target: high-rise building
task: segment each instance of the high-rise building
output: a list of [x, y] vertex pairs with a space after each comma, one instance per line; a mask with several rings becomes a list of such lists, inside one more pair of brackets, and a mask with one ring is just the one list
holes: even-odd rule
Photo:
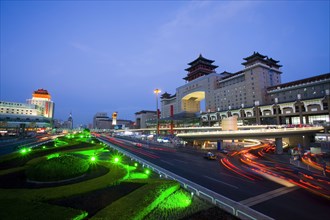
[[27, 103], [32, 104], [34, 104], [42, 108], [42, 115], [47, 118], [53, 118], [54, 116], [54, 103], [55, 102], [51, 101], [51, 97], [47, 90], [41, 89], [39, 89], [35, 91], [34, 92], [32, 95], [32, 99], [27, 99]]
[[68, 120], [63, 122], [62, 128], [71, 129], [73, 129], [73, 122], [72, 113], [70, 112]]

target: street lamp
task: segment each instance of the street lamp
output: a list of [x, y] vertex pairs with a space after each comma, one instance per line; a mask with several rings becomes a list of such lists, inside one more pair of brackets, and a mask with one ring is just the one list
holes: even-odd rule
[[155, 89], [154, 92], [156, 95], [156, 107], [157, 121], [157, 131], [156, 133], [158, 137], [159, 134], [159, 118], [158, 103], [158, 94], [162, 91], [159, 89]]

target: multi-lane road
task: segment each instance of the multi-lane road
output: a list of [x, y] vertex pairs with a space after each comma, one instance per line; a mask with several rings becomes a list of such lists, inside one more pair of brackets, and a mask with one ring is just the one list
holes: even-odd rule
[[[207, 160], [203, 158], [203, 152], [185, 148], [174, 148], [157, 147], [153, 145], [138, 147], [129, 141], [113, 138], [105, 138], [104, 140], [114, 143], [125, 150], [141, 158], [211, 190], [217, 193], [248, 206], [266, 215], [275, 219], [328, 219], [330, 215], [330, 200], [306, 190], [301, 187], [286, 181], [279, 181], [266, 175], [258, 175], [257, 172], [253, 173], [248, 173], [244, 171], [247, 165], [239, 162], [239, 158], [232, 160], [233, 166], [240, 165], [243, 169], [240, 171], [226, 167], [220, 159], [216, 160]], [[330, 181], [323, 183], [330, 188]], [[289, 173], [294, 171], [288, 168], [285, 172]], [[298, 167], [294, 172], [299, 172]], [[274, 161], [269, 161], [269, 163], [274, 163]], [[222, 155], [224, 159], [227, 156]]]
[[32, 146], [46, 142], [54, 139], [58, 136], [50, 135], [40, 135], [38, 136], [26, 138], [22, 138], [15, 141], [11, 141], [7, 142], [4, 141], [0, 142], [0, 156], [3, 155], [4, 155], [17, 151], [20, 147], [25, 146]]

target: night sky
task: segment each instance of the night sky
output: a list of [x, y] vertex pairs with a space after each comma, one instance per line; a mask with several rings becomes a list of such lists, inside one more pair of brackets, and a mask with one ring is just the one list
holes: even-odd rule
[[282, 79], [283, 83], [330, 72], [330, 30], [329, 1], [197, 1], [33, 1], [1, 1], [1, 53], [0, 100], [4, 101], [23, 102], [32, 97], [32, 92], [40, 88], [48, 89], [55, 104], [55, 119], [66, 120], [72, 110], [75, 125], [91, 123], [95, 112], [107, 112], [110, 116], [114, 111], [118, 111], [118, 118], [134, 120], [134, 113], [143, 110], [156, 110], [156, 100], [153, 90], [158, 87], [163, 92], [175, 93], [175, 89], [185, 83], [182, 78], [186, 76], [187, 63], [193, 61], [201, 54], [206, 58], [214, 60], [219, 73], [223, 71], [236, 72], [243, 69], [243, 58], [249, 56], [255, 51], [281, 61], [283, 74]]

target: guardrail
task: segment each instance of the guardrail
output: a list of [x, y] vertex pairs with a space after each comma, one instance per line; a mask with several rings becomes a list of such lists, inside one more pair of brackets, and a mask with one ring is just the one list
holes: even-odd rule
[[37, 144], [33, 143], [32, 144], [28, 144], [28, 147], [35, 148], [33, 147], [37, 147], [44, 144], [55, 141], [53, 140], [46, 140], [48, 141], [41, 142]]
[[194, 194], [200, 198], [210, 202], [215, 205], [233, 215], [241, 219], [251, 220], [251, 219], [255, 220], [259, 219], [268, 220], [274, 219], [244, 205], [219, 194], [204, 187], [191, 181], [177, 175], [167, 170], [149, 162], [135, 155], [124, 150], [109, 142], [99, 138], [98, 139], [102, 142], [106, 144], [110, 147], [115, 149], [125, 155], [129, 157], [133, 160], [136, 161], [157, 173], [162, 177], [174, 180], [179, 182], [182, 187], [188, 191], [193, 195]]

